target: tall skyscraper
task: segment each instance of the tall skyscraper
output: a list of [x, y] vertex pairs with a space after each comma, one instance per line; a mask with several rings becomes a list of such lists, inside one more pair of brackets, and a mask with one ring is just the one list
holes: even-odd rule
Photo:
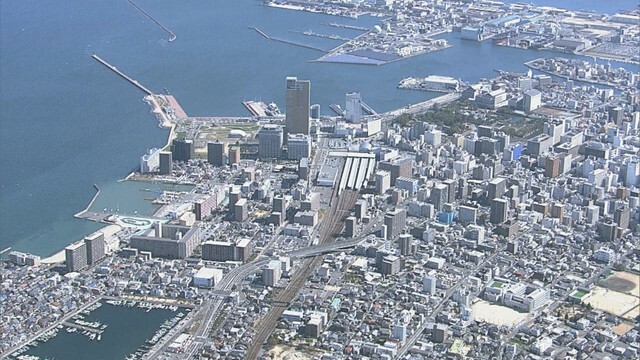
[[309, 135], [310, 131], [310, 81], [306, 80], [299, 80], [295, 77], [286, 77], [286, 134], [300, 134]]
[[362, 105], [361, 94], [357, 92], [346, 93], [346, 103], [345, 118], [351, 123], [360, 123], [362, 115]]
[[227, 143], [218, 141], [213, 142], [207, 142], [207, 157], [208, 161], [211, 165], [218, 166], [223, 166], [226, 164], [227, 150]]
[[387, 227], [387, 238], [390, 239], [396, 238], [404, 230], [406, 219], [406, 210], [402, 209], [396, 209], [391, 211], [387, 211], [384, 218], [384, 223]]

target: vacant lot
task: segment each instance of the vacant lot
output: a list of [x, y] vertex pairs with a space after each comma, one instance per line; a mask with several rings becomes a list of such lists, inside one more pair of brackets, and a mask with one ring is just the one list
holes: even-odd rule
[[528, 314], [519, 312], [508, 307], [490, 303], [486, 301], [482, 300], [472, 306], [473, 315], [476, 319], [483, 320], [491, 324], [502, 326], [513, 326], [527, 318]]
[[614, 315], [627, 317], [631, 316], [638, 311], [630, 311], [637, 307], [640, 303], [640, 299], [634, 296], [597, 286], [593, 290], [589, 295], [583, 298], [584, 303], [589, 304], [595, 308], [599, 309]]

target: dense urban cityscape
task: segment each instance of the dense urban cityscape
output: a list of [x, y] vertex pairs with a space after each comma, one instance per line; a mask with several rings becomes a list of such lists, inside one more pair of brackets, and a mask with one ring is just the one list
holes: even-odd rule
[[[452, 74], [429, 74], [397, 80], [400, 89], [433, 93], [426, 101], [379, 113], [362, 99], [366, 89], [341, 95], [345, 103], [327, 105], [330, 116], [314, 100], [314, 78], [302, 79], [293, 74], [281, 80], [285, 104], [243, 101], [249, 116], [188, 116], [175, 95], [153, 92], [108, 60], [108, 54], [91, 54], [101, 70], [138, 88], [169, 137], [166, 145], [141, 154], [140, 167], [126, 179], [146, 184], [145, 199], [158, 206], [153, 216], [92, 207], [101, 190], [76, 218], [105, 226], [47, 258], [7, 248], [0, 270], [0, 358], [31, 360], [47, 358], [32, 352], [66, 333], [82, 336], [93, 343], [107, 341], [111, 325], [95, 313], [121, 310], [158, 317], [126, 359], [637, 359], [640, 351], [640, 52], [640, 9], [609, 15], [495, 1], [319, 1], [265, 1], [263, 6], [336, 15], [337, 28], [341, 17], [380, 16], [380, 24], [347, 41], [312, 62], [344, 63], [348, 66], [380, 66], [429, 53], [435, 57], [452, 45], [436, 36], [450, 31], [471, 42], [489, 41], [498, 46], [555, 51], [556, 55], [527, 61], [525, 73], [495, 68], [495, 76], [469, 83]], [[285, 42], [255, 28], [263, 41]], [[177, 35], [135, 5], [176, 40]], [[308, 31], [307, 36], [331, 36]], [[173, 190], [157, 190], [161, 184]]]

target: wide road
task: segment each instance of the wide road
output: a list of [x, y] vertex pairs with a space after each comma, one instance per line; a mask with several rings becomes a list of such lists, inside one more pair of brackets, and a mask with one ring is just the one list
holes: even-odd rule
[[[278, 320], [282, 314], [288, 307], [292, 300], [297, 296], [304, 285], [307, 279], [320, 263], [322, 258], [319, 256], [306, 258], [302, 263], [299, 269], [292, 277], [286, 288], [277, 293], [274, 297], [272, 302], [272, 306], [269, 311], [261, 320], [255, 329], [256, 335], [253, 340], [247, 351], [246, 358], [251, 359], [256, 359], [262, 350], [262, 346], [274, 329]], [[319, 227], [319, 244], [324, 244], [329, 242], [336, 238], [341, 232], [344, 226], [343, 221], [354, 207], [358, 196], [358, 192], [348, 190], [341, 193], [340, 197], [335, 197], [338, 187], [334, 188], [334, 196], [332, 199], [331, 206]]]

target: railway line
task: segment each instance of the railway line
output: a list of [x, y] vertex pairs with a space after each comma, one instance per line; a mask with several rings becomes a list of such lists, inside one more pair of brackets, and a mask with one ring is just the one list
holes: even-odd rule
[[[308, 278], [319, 264], [322, 258], [320, 255], [303, 260], [299, 271], [295, 273], [286, 288], [275, 296], [272, 302], [273, 305], [267, 314], [258, 324], [255, 330], [256, 334], [246, 353], [246, 358], [251, 359], [256, 359], [261, 352], [263, 344], [272, 332], [276, 325], [278, 320], [282, 314], [289, 306], [291, 302], [298, 294]], [[328, 243], [336, 238], [341, 232], [344, 225], [343, 220], [353, 208], [358, 197], [358, 191], [343, 191], [340, 196], [336, 197], [337, 191], [337, 187], [334, 191], [333, 201], [331, 207], [327, 213], [327, 217], [323, 221], [320, 228], [321, 233], [318, 243], [323, 244]]]

